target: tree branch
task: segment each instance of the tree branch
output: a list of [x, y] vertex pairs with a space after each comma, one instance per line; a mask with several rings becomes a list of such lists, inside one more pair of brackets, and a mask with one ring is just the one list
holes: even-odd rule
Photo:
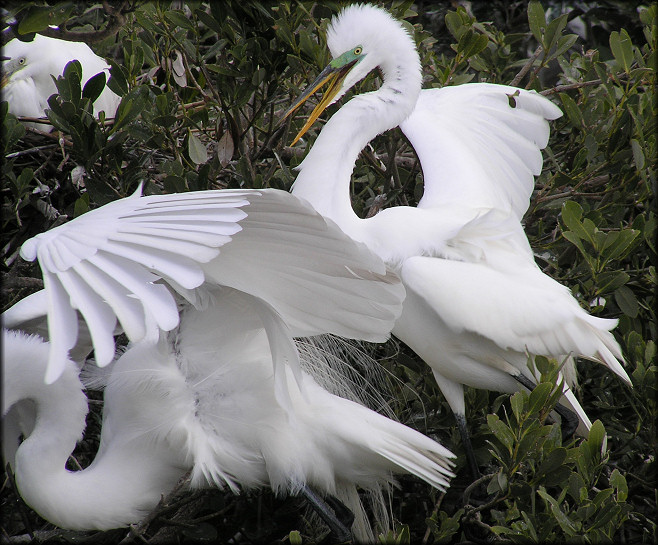
[[[118, 5], [115, 5], [105, 0], [102, 3], [104, 11], [108, 14], [108, 23], [104, 29], [91, 31], [69, 31], [66, 27], [65, 23], [58, 28], [47, 27], [37, 33], [49, 37], [68, 41], [83, 42], [88, 44], [100, 42], [111, 36], [116, 35], [120, 28], [126, 24], [126, 18], [124, 12], [129, 2], [125, 0]], [[0, 38], [3, 45], [13, 38], [17, 36], [17, 25], [13, 25], [3, 30]]]

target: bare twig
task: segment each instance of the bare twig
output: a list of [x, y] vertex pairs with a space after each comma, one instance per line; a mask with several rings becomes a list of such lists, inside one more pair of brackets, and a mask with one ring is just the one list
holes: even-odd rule
[[543, 51], [541, 44], [535, 51], [525, 64], [510, 83], [511, 86], [517, 86], [523, 78], [532, 67], [535, 61]]
[[152, 522], [157, 518], [176, 508], [174, 501], [182, 491], [189, 486], [191, 479], [191, 470], [189, 470], [177, 483], [172, 490], [168, 493], [166, 497], [163, 495], [160, 501], [150, 514], [136, 525], [131, 525], [129, 532], [118, 545], [125, 545], [134, 542], [135, 539], [143, 540], [143, 536]]
[[[46, 144], [48, 145], [38, 146], [24, 150], [21, 150], [17, 152], [11, 153], [6, 155], [6, 159], [10, 159], [39, 152], [39, 151], [47, 149], [51, 149], [58, 146], [51, 144]], [[38, 167], [41, 168], [43, 167]]]
[[382, 194], [375, 196], [375, 197], [366, 215], [366, 219], [375, 216], [384, 206], [386, 199], [386, 194]]
[[603, 81], [599, 79], [595, 79], [597, 80], [593, 80], [582, 82], [578, 82], [576, 83], [557, 86], [553, 88], [545, 90], [540, 92], [540, 94], [546, 96], [557, 93], [576, 89], [585, 87], [592, 86], [600, 85]]
[[[430, 518], [434, 517], [437, 514], [441, 504], [445, 496], [445, 492], [440, 494], [438, 499], [430, 516]], [[425, 545], [427, 544], [431, 534], [431, 530], [429, 526], [428, 526], [422, 541], [422, 544]]]

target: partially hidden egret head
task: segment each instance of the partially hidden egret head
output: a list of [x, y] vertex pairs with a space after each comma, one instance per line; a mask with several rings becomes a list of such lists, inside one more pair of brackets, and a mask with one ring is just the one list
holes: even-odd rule
[[[89, 79], [104, 71], [108, 80], [110, 67], [105, 60], [95, 54], [87, 44], [80, 42], [72, 42], [48, 37], [37, 34], [32, 41], [22, 41], [16, 38], [7, 43], [2, 54], [9, 59], [2, 62], [2, 85], [3, 99], [9, 103], [9, 112], [17, 116], [34, 117], [44, 117], [44, 111], [48, 106], [48, 98], [58, 91], [53, 80], [62, 74], [67, 63], [74, 60], [79, 61], [82, 67], [82, 83], [83, 87]], [[93, 105], [95, 113], [104, 111], [107, 117], [114, 117], [121, 98], [106, 87]], [[50, 125], [34, 123], [27, 125], [40, 130], [52, 130]]]

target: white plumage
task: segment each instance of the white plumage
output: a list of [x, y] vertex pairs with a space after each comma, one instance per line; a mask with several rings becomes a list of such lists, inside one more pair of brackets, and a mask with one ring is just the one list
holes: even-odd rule
[[[205, 286], [229, 286], [262, 298], [279, 312], [294, 336], [314, 335], [326, 332], [373, 341], [385, 340], [399, 312], [404, 291], [396, 275], [387, 272], [381, 260], [297, 198], [279, 190], [224, 190], [141, 197], [139, 191], [132, 196], [113, 202], [25, 242], [20, 255], [29, 260], [39, 259], [46, 293], [26, 309], [20, 305], [22, 321], [31, 311], [35, 317], [47, 314], [51, 349], [47, 381], [56, 380], [68, 351], [76, 345], [78, 310], [91, 333], [97, 364], [106, 366], [114, 355], [113, 335], [118, 321], [132, 342], [144, 338], [147, 322], [166, 332], [178, 325], [178, 307], [169, 288], [194, 305], [203, 305]], [[10, 311], [4, 317], [8, 328], [21, 324]]]
[[[67, 63], [78, 59], [82, 68], [81, 86], [84, 86], [90, 78], [102, 72], [109, 78], [110, 67], [105, 60], [94, 53], [88, 45], [82, 42], [74, 42], [57, 39], [36, 34], [32, 41], [26, 42], [15, 39], [8, 42], [3, 49], [3, 55], [10, 58], [2, 63], [3, 81], [3, 99], [8, 102], [9, 112], [17, 116], [34, 117], [45, 117], [44, 109], [48, 108], [48, 98], [57, 91], [53, 78], [61, 76]], [[96, 116], [102, 110], [109, 119], [114, 116], [121, 99], [116, 94], [106, 87], [94, 103], [94, 112]], [[51, 124], [27, 123], [25, 125], [44, 131], [52, 130]]]
[[[3, 345], [4, 374], [3, 415], [24, 398], [36, 401], [36, 427], [25, 430], [28, 437], [15, 453], [15, 472], [18, 489], [25, 501], [45, 518], [61, 527], [75, 529], [107, 529], [135, 523], [148, 513], [188, 469], [193, 469], [193, 487], [228, 486], [234, 491], [269, 485], [277, 493], [297, 493], [305, 484], [340, 498], [364, 521], [356, 485], [379, 495], [396, 473], [413, 473], [443, 491], [449, 484], [452, 454], [434, 441], [359, 404], [329, 393], [305, 371], [297, 378], [287, 364], [277, 371], [283, 373], [290, 404], [278, 402], [273, 371], [275, 354], [293, 358], [296, 349], [284, 325], [271, 307], [260, 299], [231, 288], [221, 288], [211, 293], [212, 301], [204, 311], [185, 304], [179, 326], [169, 333], [159, 333], [132, 344], [107, 371], [98, 371], [106, 385], [101, 444], [92, 466], [80, 472], [65, 471], [66, 459], [84, 430], [87, 407], [74, 362], [67, 361], [59, 379], [47, 386], [42, 379], [48, 357], [48, 345], [35, 336], [27, 337], [21, 332], [4, 332]], [[305, 362], [305, 367], [326, 374], [326, 363], [316, 360]], [[361, 538], [373, 537], [364, 524], [356, 529]]]
[[[25, 501], [52, 523], [74, 529], [106, 529], [138, 522], [189, 468], [193, 470], [193, 486], [228, 486], [235, 491], [266, 484], [279, 493], [296, 492], [307, 485], [340, 497], [364, 520], [356, 486], [364, 487], [380, 497], [394, 473], [411, 472], [441, 490], [448, 486], [452, 454], [438, 443], [355, 402], [332, 395], [314, 380], [332, 372], [325, 361], [307, 361], [303, 372], [293, 335], [332, 332], [363, 339], [385, 340], [400, 312], [404, 291], [398, 278], [365, 246], [354, 241], [296, 197], [278, 190], [226, 190], [142, 197], [138, 193], [95, 210], [26, 242], [21, 255], [40, 261], [46, 289], [23, 300], [3, 314], [3, 326], [45, 333], [45, 317], [51, 344], [13, 332], [5, 333], [6, 390], [2, 410], [12, 418], [24, 409], [23, 400], [32, 398], [38, 404], [35, 428], [10, 422], [9, 430], [21, 429], [30, 437], [15, 451], [6, 448], [5, 453], [16, 458], [16, 482]], [[105, 365], [114, 353], [114, 332], [125, 331], [132, 343], [105, 373], [105, 409], [100, 449], [91, 467], [74, 474], [63, 466], [84, 428], [86, 405], [74, 363], [66, 357], [71, 349], [80, 360], [92, 348]], [[356, 534], [368, 538], [368, 528], [362, 524]]]
[[[326, 35], [334, 60], [310, 88], [315, 89], [324, 81], [334, 78], [331, 89], [311, 115], [314, 120], [323, 108], [376, 66], [382, 69], [383, 82], [379, 90], [354, 97], [330, 117], [301, 165], [292, 192], [332, 219], [353, 238], [366, 244], [401, 276], [407, 292], [402, 314], [392, 331], [430, 365], [440, 387], [460, 422], [464, 416], [463, 385], [512, 392], [521, 388], [515, 377], [523, 374], [535, 380], [527, 367], [527, 352], [562, 358], [567, 355], [580, 356], [604, 363], [625, 381], [631, 383], [622, 366], [622, 353], [611, 332], [617, 321], [593, 317], [581, 308], [567, 289], [546, 275], [537, 267], [520, 221], [527, 208], [536, 176], [542, 169], [541, 149], [548, 143], [548, 121], [562, 115], [554, 104], [534, 92], [494, 84], [472, 84], [420, 91], [420, 68], [414, 43], [402, 26], [378, 7], [357, 5], [344, 9], [331, 23]], [[426, 187], [418, 208], [399, 206], [383, 210], [370, 219], [359, 219], [352, 210], [349, 192], [350, 176], [359, 152], [374, 136], [399, 124], [420, 158]], [[578, 413], [583, 433], [589, 428], [589, 420], [569, 390], [562, 401]], [[308, 97], [305, 92], [291, 110]], [[575, 377], [571, 368], [564, 373]]]

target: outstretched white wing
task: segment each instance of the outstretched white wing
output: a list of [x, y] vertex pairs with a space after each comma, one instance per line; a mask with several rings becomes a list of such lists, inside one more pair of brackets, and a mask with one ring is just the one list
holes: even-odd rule
[[51, 349], [46, 381], [51, 382], [58, 377], [69, 350], [75, 345], [78, 333], [77, 308], [89, 327], [98, 365], [105, 365], [113, 359], [115, 350], [113, 334], [118, 319], [129, 338], [134, 341], [144, 337], [147, 322], [146, 313], [162, 330], [170, 330], [178, 324], [178, 311], [174, 298], [164, 285], [156, 283], [160, 278], [170, 278], [184, 288], [192, 289], [201, 285], [205, 279], [200, 265], [218, 255], [220, 247], [241, 229], [237, 222], [247, 216], [241, 208], [249, 204], [244, 191], [213, 192], [140, 197], [138, 192], [131, 196], [111, 203], [77, 218], [68, 223], [28, 240], [22, 247], [21, 256], [28, 260], [38, 259], [42, 272], [47, 300], [48, 326]]
[[494, 208], [511, 212], [520, 220], [527, 209], [534, 185], [534, 177], [541, 172], [543, 161], [541, 151], [547, 144], [549, 136], [548, 121], [562, 116], [560, 109], [547, 99], [536, 93], [502, 85], [475, 83], [437, 89], [422, 90], [415, 108], [410, 117], [401, 124], [401, 128], [414, 148], [421, 162], [424, 178], [424, 194], [418, 206], [422, 208], [468, 203], [475, 208]]
[[[39, 259], [47, 301], [48, 327], [51, 349], [46, 381], [53, 382], [59, 375], [69, 350], [75, 345], [78, 334], [77, 309], [89, 328], [98, 365], [105, 365], [113, 359], [115, 348], [113, 334], [118, 320], [132, 342], [145, 336], [147, 324], [154, 323], [162, 330], [169, 331], [179, 324], [179, 312], [170, 288], [189, 298], [189, 292], [209, 281], [212, 285], [228, 285], [265, 299], [294, 329], [304, 323], [303, 332], [331, 332], [343, 334], [355, 324], [351, 337], [385, 338], [399, 313], [404, 291], [396, 276], [388, 274], [380, 260], [294, 196], [279, 190], [222, 190], [142, 197], [137, 194], [104, 206], [26, 242], [20, 254], [27, 260]], [[242, 231], [246, 234], [236, 243], [226, 244]], [[224, 250], [236, 245], [232, 253]], [[377, 304], [366, 303], [371, 297]]]
[[568, 289], [544, 274], [532, 263], [502, 271], [484, 264], [417, 256], [406, 260], [403, 266], [401, 276], [408, 289], [420, 294], [425, 301], [456, 334], [466, 331], [475, 333], [491, 340], [502, 349], [558, 357], [568, 353], [602, 362], [630, 385], [630, 379], [620, 363], [624, 361], [618, 344], [610, 332], [617, 324], [617, 320], [594, 317], [583, 310]]

